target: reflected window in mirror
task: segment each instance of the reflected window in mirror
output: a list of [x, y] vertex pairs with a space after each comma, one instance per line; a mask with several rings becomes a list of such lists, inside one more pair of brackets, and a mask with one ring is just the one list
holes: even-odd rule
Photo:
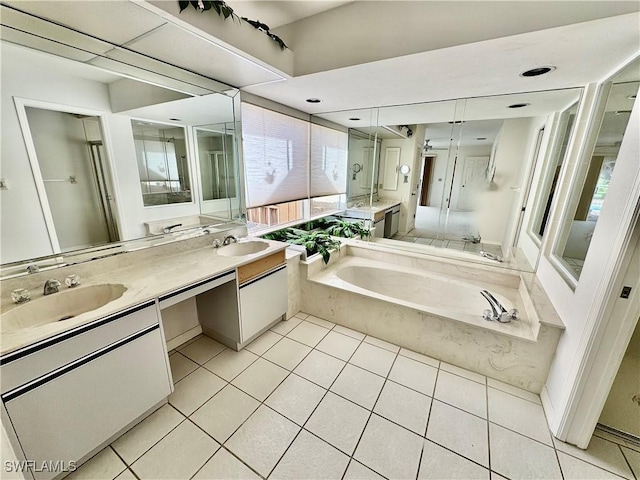
[[554, 255], [561, 263], [575, 281], [579, 280], [582, 270], [599, 217], [607, 195], [609, 183], [615, 171], [616, 161], [640, 84], [640, 61], [636, 61], [615, 77], [612, 82], [603, 86], [601, 102], [605, 105], [592, 132], [596, 139], [593, 147], [583, 159], [572, 188], [568, 209], [562, 222], [563, 227], [554, 249]]
[[[367, 197], [378, 194], [378, 184], [379, 172], [377, 167], [380, 163], [379, 159], [381, 147], [381, 139], [377, 138], [375, 133], [370, 133], [364, 132], [354, 129], [349, 129], [348, 140], [348, 167], [347, 196], [350, 202], [358, 203]], [[366, 198], [366, 203], [369, 204], [369, 198]]]
[[532, 219], [530, 233], [535, 242], [539, 245], [543, 237], [545, 232], [552, 203], [556, 192], [557, 184], [564, 161], [569, 143], [572, 138], [576, 115], [578, 107], [578, 102], [576, 102], [560, 114], [554, 136], [555, 142], [551, 147], [551, 152], [549, 166], [539, 188], [539, 195], [535, 208], [536, 212]]
[[192, 203], [191, 181], [187, 149], [186, 132], [184, 128], [138, 120], [131, 120], [144, 207], [180, 203]]

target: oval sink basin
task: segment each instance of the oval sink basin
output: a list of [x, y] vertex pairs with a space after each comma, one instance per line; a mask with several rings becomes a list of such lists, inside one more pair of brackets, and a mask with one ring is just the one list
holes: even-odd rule
[[227, 257], [241, 256], [246, 255], [257, 253], [264, 250], [270, 246], [267, 242], [259, 241], [246, 241], [248, 242], [235, 243], [219, 248], [218, 253], [219, 255]]
[[122, 284], [100, 284], [63, 290], [16, 307], [0, 316], [0, 326], [2, 333], [26, 328], [31, 328], [54, 322], [63, 321], [76, 316], [99, 308], [121, 297], [127, 289]]

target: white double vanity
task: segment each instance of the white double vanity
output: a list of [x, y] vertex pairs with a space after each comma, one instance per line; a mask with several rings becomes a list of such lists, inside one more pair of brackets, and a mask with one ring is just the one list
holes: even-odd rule
[[[182, 302], [195, 302], [199, 322], [204, 333], [237, 350], [284, 317], [287, 310], [286, 244], [263, 240], [230, 244], [216, 249], [211, 246], [211, 235], [199, 238], [3, 281], [2, 302], [2, 319], [7, 315], [32, 320], [34, 326], [20, 325], [14, 329], [3, 325], [0, 359], [2, 422], [18, 460], [35, 461], [28, 474], [40, 480], [60, 476], [60, 469], [83, 461], [165, 402], [173, 387], [163, 326], [163, 313]], [[78, 308], [77, 302], [68, 299], [86, 297], [82, 290], [93, 289], [97, 296], [115, 282], [127, 289], [120, 296], [95, 309], [64, 319], [54, 318], [64, 310], [65, 302]], [[80, 274], [82, 285], [44, 296], [41, 288], [47, 280], [71, 274]], [[32, 293], [32, 301], [21, 305], [12, 304], [8, 294], [16, 288], [28, 288]], [[53, 314], [48, 323], [38, 322], [38, 316]]]

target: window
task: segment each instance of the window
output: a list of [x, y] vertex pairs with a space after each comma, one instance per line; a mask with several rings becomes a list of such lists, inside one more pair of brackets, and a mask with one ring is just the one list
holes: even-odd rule
[[246, 204], [247, 208], [252, 208], [273, 205], [308, 198], [309, 160], [309, 123], [298, 119], [249, 104], [242, 103], [242, 124], [243, 150], [245, 174]]
[[185, 128], [171, 126], [136, 120], [131, 120], [144, 206], [152, 206], [179, 203], [192, 203], [191, 183], [188, 163]]
[[317, 197], [334, 195], [347, 193], [348, 135], [343, 132], [312, 123], [311, 128], [311, 150], [310, 161], [311, 165], [310, 192], [310, 197]]

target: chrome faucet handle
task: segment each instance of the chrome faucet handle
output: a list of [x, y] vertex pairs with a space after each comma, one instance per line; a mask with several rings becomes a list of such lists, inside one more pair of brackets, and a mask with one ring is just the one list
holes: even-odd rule
[[492, 310], [488, 309], [485, 309], [482, 316], [484, 320], [491, 321], [495, 320], [494, 319]]
[[214, 239], [212, 244], [214, 248], [219, 248], [224, 245], [223, 244], [221, 240], [216, 238], [217, 239]]
[[77, 286], [80, 285], [80, 278], [79, 276], [75, 274], [71, 274], [65, 278], [65, 283], [67, 287], [72, 288]]
[[34, 264], [32, 264], [27, 266], [27, 271], [29, 274], [38, 273], [40, 269], [39, 269], [38, 265]]
[[49, 295], [55, 293], [57, 293], [61, 284], [57, 279], [50, 279], [45, 282], [44, 286], [43, 295]]
[[19, 288], [12, 291], [11, 296], [13, 302], [17, 304], [20, 304], [25, 303], [31, 300], [29, 290], [23, 288]]

